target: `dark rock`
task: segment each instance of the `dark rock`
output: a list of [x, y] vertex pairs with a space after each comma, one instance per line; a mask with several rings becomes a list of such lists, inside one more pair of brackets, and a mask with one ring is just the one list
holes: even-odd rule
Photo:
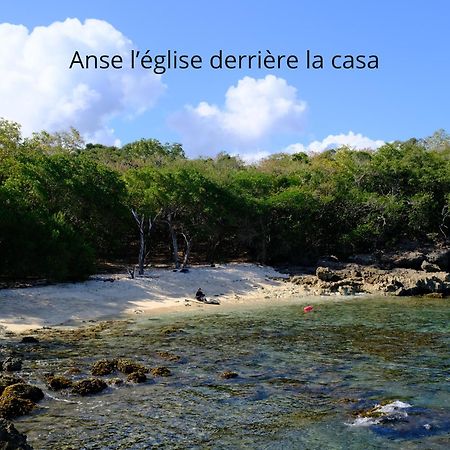
[[427, 254], [427, 261], [438, 266], [441, 270], [446, 271], [450, 270], [450, 248], [445, 248], [443, 249], [438, 249]]
[[119, 378], [112, 378], [107, 380], [108, 384], [113, 385], [117, 385], [115, 386], [122, 385], [124, 383], [123, 379]]
[[333, 282], [338, 281], [342, 278], [339, 275], [327, 267], [323, 267], [319, 266], [316, 270], [316, 275], [320, 280], [328, 282]]
[[6, 419], [10, 419], [24, 415], [28, 414], [32, 411], [36, 404], [30, 400], [24, 399], [18, 397], [10, 396], [6, 396], [2, 394], [0, 398], [0, 416]]
[[3, 370], [12, 372], [13, 371], [20, 371], [22, 368], [22, 360], [19, 358], [11, 357], [7, 357], [3, 362]]
[[127, 377], [127, 381], [133, 382], [136, 383], [143, 383], [147, 381], [147, 377], [145, 374], [145, 373], [137, 371], [138, 372], [133, 372], [128, 375]]
[[172, 375], [172, 374], [169, 368], [165, 367], [166, 366], [163, 366], [159, 367], [153, 368], [151, 369], [151, 373], [153, 376], [157, 376], [168, 377]]
[[34, 344], [40, 343], [38, 342], [40, 341], [36, 338], [32, 336], [26, 336], [22, 338], [21, 343]]
[[445, 294], [441, 292], [433, 292], [431, 293], [425, 294], [425, 297], [428, 298], [432, 298], [441, 299], [445, 297]]
[[117, 370], [117, 360], [113, 360], [101, 359], [103, 360], [96, 361], [93, 365], [91, 369], [91, 371], [92, 375], [97, 376], [109, 375], [110, 374]]
[[439, 266], [436, 265], [424, 260], [421, 265], [421, 269], [427, 272], [438, 272], [441, 270]]
[[349, 258], [350, 261], [357, 264], [364, 265], [372, 265], [376, 263], [377, 261], [376, 257], [372, 254], [357, 254]]
[[98, 393], [102, 391], [107, 388], [107, 384], [103, 380], [96, 378], [89, 378], [91, 379], [86, 379], [75, 382], [72, 387], [72, 392], [80, 395], [85, 396]]
[[412, 269], [419, 270], [421, 266], [425, 259], [425, 255], [421, 252], [415, 251], [407, 252], [393, 255], [391, 258], [392, 265], [395, 267]]
[[121, 372], [125, 374], [130, 374], [134, 372], [138, 372], [147, 373], [149, 372], [149, 369], [144, 366], [143, 364], [127, 359], [118, 359], [116, 365], [117, 369]]
[[224, 379], [230, 379], [237, 378], [239, 376], [238, 373], [231, 371], [224, 371], [224, 372], [220, 374], [220, 377]]
[[23, 434], [18, 432], [12, 423], [4, 419], [0, 419], [0, 450], [34, 450], [31, 446], [27, 444], [27, 437]]
[[188, 273], [189, 271], [189, 269], [185, 268], [183, 268], [178, 271], [181, 273]]
[[1, 395], [6, 387], [12, 385], [19, 383], [23, 383], [23, 380], [20, 378], [12, 375], [6, 374], [0, 374], [0, 395]]
[[6, 387], [2, 394], [2, 398], [8, 397], [15, 397], [36, 402], [41, 401], [44, 397], [44, 393], [40, 388], [24, 383], [18, 383]]
[[72, 387], [73, 383], [71, 380], [66, 377], [62, 376], [54, 375], [48, 375], [46, 378], [47, 385], [48, 385], [50, 389], [56, 391], [69, 388]]

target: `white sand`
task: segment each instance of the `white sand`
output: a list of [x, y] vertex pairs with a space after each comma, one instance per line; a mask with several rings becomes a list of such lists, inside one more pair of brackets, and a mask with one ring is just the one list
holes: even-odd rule
[[[168, 269], [152, 269], [147, 271], [145, 277], [133, 280], [122, 274], [97, 277], [81, 283], [68, 283], [20, 289], [12, 289], [0, 290], [0, 328], [14, 332], [21, 332], [46, 326], [55, 326], [72, 325], [81, 321], [116, 317], [126, 314], [156, 314], [163, 309], [186, 309], [186, 304], [201, 305], [193, 300], [196, 290], [201, 287], [209, 299], [219, 299], [223, 306], [268, 298], [272, 299], [292, 295], [297, 291], [296, 285], [271, 278], [287, 278], [270, 267], [251, 264], [233, 263], [214, 267], [201, 266], [190, 268], [188, 273], [174, 272]], [[219, 308], [222, 306], [204, 305], [205, 308]], [[114, 282], [103, 280], [113, 278]]]

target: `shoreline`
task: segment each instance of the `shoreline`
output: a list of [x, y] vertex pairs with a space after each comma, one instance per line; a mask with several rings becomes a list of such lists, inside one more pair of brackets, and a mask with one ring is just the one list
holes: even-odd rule
[[[97, 275], [84, 282], [56, 284], [52, 285], [0, 290], [0, 334], [17, 333], [21, 334], [48, 327], [77, 327], [101, 320], [119, 319], [141, 315], [158, 315], [164, 313], [204, 308], [221, 310], [225, 306], [233, 306], [259, 301], [271, 301], [301, 294], [301, 288], [288, 281], [289, 276], [281, 273], [271, 267], [247, 263], [233, 263], [215, 266], [197, 266], [190, 268], [187, 273], [174, 272], [170, 269], [149, 269], [143, 277], [131, 279], [126, 274], [104, 275]], [[196, 302], [194, 296], [198, 287], [202, 287], [208, 297], [219, 300], [222, 305], [210, 305]]]
[[[385, 296], [410, 296], [423, 295], [438, 298], [446, 296], [450, 293], [450, 274], [445, 271], [431, 271], [394, 267], [382, 269], [373, 264], [341, 263], [331, 259], [320, 261], [316, 268], [308, 267], [298, 273], [252, 263], [228, 263], [213, 267], [205, 265], [193, 266], [185, 273], [166, 268], [150, 268], [143, 276], [132, 279], [125, 273], [95, 275], [83, 282], [55, 284], [0, 290], [0, 337], [13, 333], [22, 334], [49, 327], [77, 328], [104, 320], [124, 319], [141, 315], [159, 315], [167, 313], [201, 309], [221, 311], [241, 305], [259, 304], [275, 304], [281, 300], [316, 302], [315, 298], [380, 295]], [[219, 300], [220, 306], [195, 301], [195, 292], [200, 286], [209, 299]]]

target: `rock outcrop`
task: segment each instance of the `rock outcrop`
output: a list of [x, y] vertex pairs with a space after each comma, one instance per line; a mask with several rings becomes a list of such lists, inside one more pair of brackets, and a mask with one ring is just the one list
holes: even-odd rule
[[34, 450], [27, 442], [27, 437], [23, 434], [18, 432], [12, 423], [0, 417], [0, 450]]

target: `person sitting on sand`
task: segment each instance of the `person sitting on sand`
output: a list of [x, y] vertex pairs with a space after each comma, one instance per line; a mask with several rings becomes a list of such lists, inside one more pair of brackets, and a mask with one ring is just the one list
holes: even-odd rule
[[197, 292], [196, 292], [195, 296], [198, 301], [202, 301], [202, 302], [206, 300], [206, 297], [201, 288], [198, 288]]

